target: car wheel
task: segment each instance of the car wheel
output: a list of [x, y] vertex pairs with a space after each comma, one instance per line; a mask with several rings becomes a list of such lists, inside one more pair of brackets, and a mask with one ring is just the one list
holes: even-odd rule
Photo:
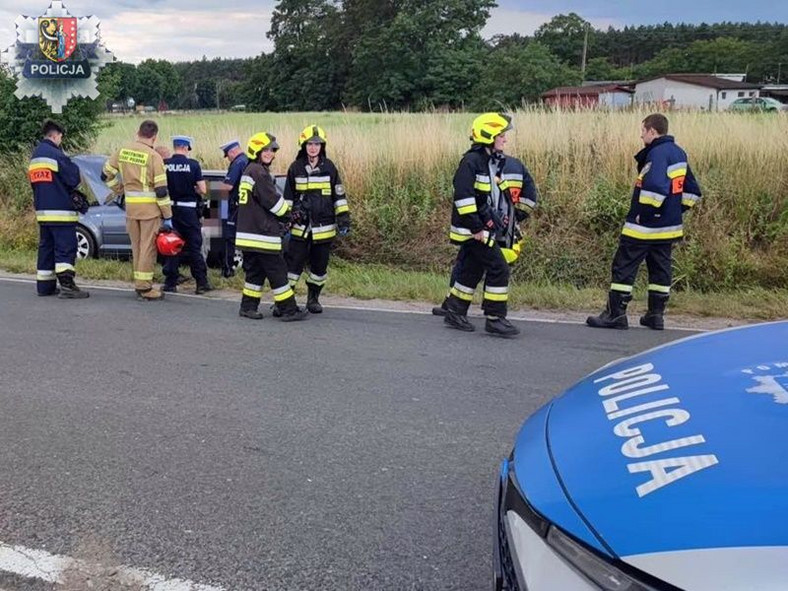
[[237, 272], [241, 270], [243, 266], [243, 255], [241, 250], [236, 249], [233, 259], [233, 270]]
[[82, 226], [77, 226], [76, 230], [77, 242], [77, 259], [79, 260], [96, 257], [97, 252], [95, 240], [90, 232]]

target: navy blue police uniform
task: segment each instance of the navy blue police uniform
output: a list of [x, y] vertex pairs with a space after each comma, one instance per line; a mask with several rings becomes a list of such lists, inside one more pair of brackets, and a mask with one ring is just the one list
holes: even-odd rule
[[[164, 161], [168, 190], [173, 206], [173, 226], [185, 241], [184, 251], [188, 257], [191, 272], [199, 290], [208, 286], [207, 267], [202, 252], [203, 239], [201, 229], [202, 198], [195, 188], [196, 184], [203, 180], [202, 170], [198, 161], [183, 154], [176, 154]], [[173, 292], [176, 288], [181, 255], [166, 258], [163, 268], [165, 279], [165, 289]], [[173, 141], [174, 147], [187, 147], [191, 150], [191, 138], [183, 136], [176, 136]]]
[[[237, 223], [239, 200], [239, 188], [242, 177], [249, 163], [248, 157], [242, 151], [233, 159], [228, 168], [224, 183], [232, 187], [229, 193], [227, 208], [227, 218], [223, 219], [222, 228], [224, 243], [224, 257], [222, 265], [223, 276], [230, 277], [234, 275], [235, 253], [235, 241], [237, 229]], [[225, 155], [235, 147], [240, 147], [240, 143], [237, 139], [220, 146]]]
[[41, 296], [58, 294], [57, 281], [63, 285], [73, 285], [77, 250], [76, 226], [78, 219], [78, 213], [74, 207], [71, 194], [80, 184], [80, 170], [63, 151], [59, 146], [49, 139], [43, 139], [35, 148], [29, 165], [28, 174], [33, 191], [36, 214], [40, 235], [37, 266], [37, 293]]

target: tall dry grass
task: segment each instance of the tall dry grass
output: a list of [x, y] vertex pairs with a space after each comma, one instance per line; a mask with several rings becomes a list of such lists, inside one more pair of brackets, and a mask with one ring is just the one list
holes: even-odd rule
[[[160, 125], [160, 141], [165, 143], [172, 134], [187, 134], [196, 137], [194, 154], [209, 170], [226, 167], [218, 146], [232, 138], [245, 139], [263, 129], [276, 135], [282, 147], [273, 168], [283, 173], [297, 152], [296, 140], [302, 127], [315, 122], [328, 130], [330, 156], [338, 165], [346, 184], [353, 214], [354, 231], [350, 240], [343, 241], [340, 252], [352, 260], [387, 263], [418, 269], [443, 268], [450, 263], [453, 252], [446, 239], [451, 203], [451, 181], [457, 162], [468, 145], [467, 134], [473, 115], [441, 113], [409, 114], [307, 113], [271, 114], [228, 113], [224, 114], [165, 114], [154, 117]], [[669, 114], [672, 134], [686, 150], [704, 193], [703, 203], [687, 217], [688, 236], [676, 251], [676, 286], [707, 291], [760, 287], [786, 287], [788, 278], [788, 115], [677, 112]], [[567, 283], [580, 287], [607, 282], [610, 260], [628, 204], [635, 173], [633, 155], [640, 149], [639, 130], [645, 111], [609, 112], [559, 112], [534, 109], [516, 113], [507, 151], [525, 161], [541, 192], [541, 206], [538, 215], [527, 224], [526, 256], [515, 272], [523, 279], [547, 283]], [[109, 153], [134, 136], [141, 117], [113, 117], [92, 148], [94, 152]], [[7, 230], [0, 225], [4, 243]]]

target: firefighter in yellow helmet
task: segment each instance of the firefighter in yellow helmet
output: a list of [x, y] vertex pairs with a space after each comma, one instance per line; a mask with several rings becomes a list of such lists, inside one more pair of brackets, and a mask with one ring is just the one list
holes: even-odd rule
[[[497, 186], [497, 192], [491, 185], [490, 206], [497, 215], [502, 227], [496, 232], [495, 238], [507, 263], [511, 266], [520, 258], [522, 246], [524, 240], [520, 225], [528, 219], [537, 205], [538, 193], [532, 176], [522, 161], [511, 155], [504, 155], [499, 173], [491, 184]], [[449, 288], [453, 287], [464, 263], [466, 249], [460, 248], [451, 274]], [[445, 316], [448, 308], [448, 294], [442, 304], [432, 309], [434, 315]]]
[[344, 236], [350, 232], [350, 215], [345, 189], [336, 166], [326, 155], [327, 136], [324, 130], [316, 125], [309, 125], [300, 133], [298, 141], [299, 151], [287, 174], [284, 196], [293, 209], [291, 237], [286, 254], [290, 284], [294, 286], [308, 264], [309, 272], [306, 281], [308, 291], [307, 308], [310, 313], [317, 314], [322, 312], [319, 296], [327, 279], [329, 261], [332, 244], [337, 235]]
[[277, 192], [275, 182], [269, 169], [279, 147], [274, 136], [265, 132], [259, 132], [249, 139], [246, 152], [249, 162], [240, 181], [237, 229], [235, 244], [243, 253], [243, 266], [245, 273], [245, 282], [239, 314], [243, 317], [260, 320], [263, 316], [258, 310], [264, 282], [268, 279], [275, 303], [278, 307], [283, 321], [303, 320], [309, 312], [297, 306], [294, 293], [287, 280], [287, 267], [282, 254], [282, 226], [290, 221], [289, 205]]
[[461, 261], [447, 299], [444, 321], [449, 327], [468, 332], [474, 331], [476, 327], [467, 319], [467, 312], [478, 284], [484, 278], [482, 309], [486, 317], [485, 331], [496, 336], [511, 337], [518, 335], [520, 330], [506, 319], [510, 271], [496, 235], [505, 233], [507, 225], [513, 221], [504, 219], [497, 206], [501, 198], [501, 190], [497, 180], [502, 176], [504, 162], [503, 151], [507, 140], [506, 132], [512, 129], [511, 116], [493, 112], [480, 115], [473, 121], [471, 131], [471, 146], [462, 159], [453, 179], [454, 195], [451, 222], [450, 241], [461, 246], [457, 260]]

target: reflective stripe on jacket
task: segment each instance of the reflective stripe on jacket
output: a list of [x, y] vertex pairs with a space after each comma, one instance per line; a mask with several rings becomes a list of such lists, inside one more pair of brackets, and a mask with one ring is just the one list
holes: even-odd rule
[[78, 222], [78, 213], [74, 208], [70, 193], [80, 185], [80, 173], [79, 169], [64, 152], [61, 148], [48, 139], [44, 139], [35, 147], [28, 168], [28, 177], [32, 187], [37, 221], [42, 224], [69, 224]]
[[654, 241], [668, 241], [677, 239], [683, 236], [683, 212], [695, 205], [701, 199], [701, 191], [689, 165], [686, 152], [676, 144], [672, 136], [662, 136], [655, 139], [635, 156], [638, 166], [638, 175], [632, 196], [630, 208], [621, 234], [637, 240]]
[[314, 243], [329, 241], [336, 237], [338, 224], [349, 223], [349, 207], [346, 193], [337, 168], [331, 160], [321, 155], [315, 168], [310, 167], [307, 156], [300, 154], [288, 169], [284, 192], [284, 197], [293, 208], [297, 207], [307, 215], [308, 223], [294, 225], [291, 230], [292, 237], [299, 240], [305, 240], [311, 235]]
[[235, 243], [237, 248], [267, 253], [280, 253], [282, 249], [282, 223], [287, 217], [290, 207], [283, 197], [277, 193], [275, 182], [267, 166], [255, 161], [249, 164], [243, 174], [239, 187], [239, 198], [237, 228]]
[[137, 140], [123, 147], [110, 157], [104, 165], [103, 174], [107, 186], [111, 188], [115, 194], [125, 193], [126, 213], [127, 218], [143, 220], [161, 217], [172, 218], [172, 203], [167, 191], [167, 179], [162, 158], [153, 148], [152, 142], [139, 138]]

